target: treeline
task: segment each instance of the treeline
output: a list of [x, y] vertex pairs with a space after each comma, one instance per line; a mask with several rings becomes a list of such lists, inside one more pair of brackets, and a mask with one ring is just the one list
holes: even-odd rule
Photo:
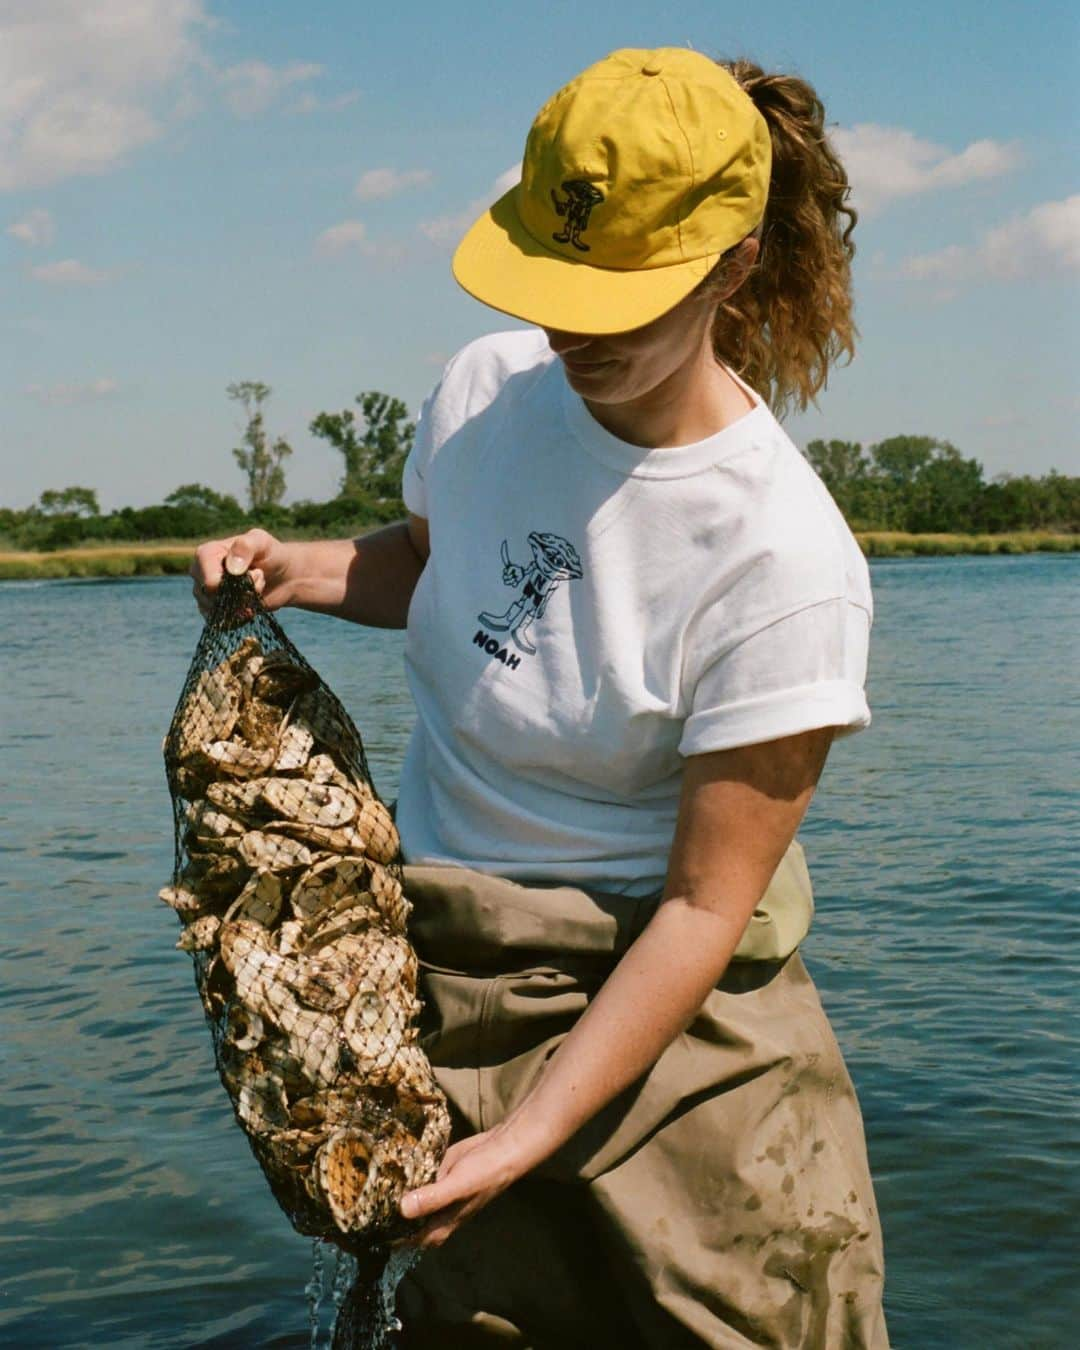
[[920, 436], [896, 436], [867, 447], [855, 442], [814, 440], [807, 446], [806, 455], [832, 494], [852, 529], [861, 532], [878, 530], [929, 533], [989, 534], [1024, 530], [1080, 532], [1080, 479], [1053, 471], [1041, 477], [1005, 474], [985, 483], [981, 464], [946, 441]]
[[[402, 516], [401, 476], [416, 431], [401, 400], [375, 390], [359, 394], [352, 409], [317, 415], [308, 426], [312, 434], [330, 444], [342, 457], [343, 471], [337, 496], [328, 501], [285, 504], [285, 464], [293, 449], [283, 437], [272, 437], [266, 426], [265, 406], [272, 390], [258, 381], [229, 384], [227, 396], [243, 406], [246, 420], [241, 442], [231, 453], [246, 481], [247, 503], [199, 483], [182, 484], [157, 505], [102, 513], [94, 489], [78, 486], [43, 492], [38, 502], [25, 510], [0, 508], [0, 545], [19, 550], [52, 551], [81, 545], [203, 539], [228, 535], [256, 525], [288, 537], [346, 535]], [[858, 442], [814, 440], [806, 448], [807, 458], [825, 482], [852, 529], [861, 533], [885, 531], [982, 535], [1024, 531], [1080, 533], [1080, 479], [1053, 471], [1041, 477], [1003, 474], [986, 483], [981, 465], [945, 440], [921, 436], [896, 436], [864, 448]]]
[[223, 537], [257, 525], [276, 533], [315, 537], [353, 532], [401, 517], [405, 510], [401, 495], [402, 471], [416, 430], [402, 401], [374, 390], [356, 396], [357, 410], [317, 414], [308, 427], [313, 435], [326, 441], [343, 456], [343, 470], [338, 494], [328, 501], [283, 504], [286, 487], [285, 464], [293, 449], [283, 437], [272, 437], [267, 429], [264, 406], [273, 391], [259, 381], [229, 384], [226, 394], [244, 407], [246, 421], [241, 444], [231, 452], [247, 483], [247, 504], [200, 483], [183, 484], [167, 495], [161, 504], [102, 513], [95, 490], [80, 486], [44, 491], [36, 504], [22, 510], [0, 507], [0, 542], [12, 549], [48, 552], [83, 545]]
[[[405, 507], [398, 493], [381, 496], [343, 495], [326, 502], [301, 501], [289, 506], [268, 503], [253, 510], [242, 506], [234, 496], [219, 493], [200, 483], [178, 486], [161, 504], [138, 508], [126, 507], [104, 515], [97, 506], [96, 492], [77, 486], [46, 495], [61, 499], [58, 505], [43, 506], [41, 501], [25, 510], [0, 509], [0, 545], [14, 550], [53, 551], [82, 545], [201, 539], [229, 536], [256, 525], [287, 536], [343, 535], [402, 517]], [[71, 509], [73, 495], [78, 494], [78, 505]]]

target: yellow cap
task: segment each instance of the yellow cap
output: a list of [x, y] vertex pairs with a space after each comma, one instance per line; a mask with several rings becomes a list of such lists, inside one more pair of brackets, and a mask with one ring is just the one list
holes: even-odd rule
[[764, 118], [727, 70], [703, 55], [679, 47], [650, 50], [622, 49], [590, 67], [553, 96], [536, 117], [526, 144], [520, 183], [498, 200], [471, 228], [453, 256], [453, 275], [469, 293], [490, 306], [543, 327], [590, 335], [621, 332], [649, 323], [683, 299], [710, 271], [722, 253], [748, 235], [764, 216], [771, 168], [771, 141]]

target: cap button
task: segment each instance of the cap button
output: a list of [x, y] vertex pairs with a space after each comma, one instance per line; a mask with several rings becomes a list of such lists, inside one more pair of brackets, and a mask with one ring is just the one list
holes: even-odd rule
[[656, 76], [661, 74], [662, 68], [659, 64], [645, 63], [641, 69], [641, 74], [648, 76]]

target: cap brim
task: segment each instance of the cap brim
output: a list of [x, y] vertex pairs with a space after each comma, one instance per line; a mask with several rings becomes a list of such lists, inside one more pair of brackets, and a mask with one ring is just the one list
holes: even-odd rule
[[602, 335], [629, 331], [659, 318], [692, 291], [718, 260], [719, 254], [667, 266], [636, 270], [599, 268], [545, 249], [524, 227], [516, 210], [516, 185], [475, 222], [458, 246], [453, 259], [453, 274], [460, 285], [475, 298], [498, 310], [541, 327], [568, 332]]

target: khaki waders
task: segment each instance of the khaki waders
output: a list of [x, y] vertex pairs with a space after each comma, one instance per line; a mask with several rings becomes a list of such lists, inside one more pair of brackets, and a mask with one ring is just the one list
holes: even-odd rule
[[[404, 1347], [529, 1347], [533, 1350], [669, 1350], [763, 1346], [792, 1350], [880, 1350], [888, 1344], [881, 1307], [883, 1255], [859, 1108], [836, 1042], [796, 946], [808, 929], [813, 906], [802, 848], [792, 844], [724, 976], [695, 1019], [645, 1077], [615, 1100], [548, 1161], [463, 1225], [444, 1246], [426, 1253], [400, 1290]], [[520, 1101], [620, 956], [643, 928], [658, 903], [560, 886], [526, 886], [461, 868], [407, 867], [406, 888], [415, 907], [410, 929], [421, 960], [425, 1045], [453, 1108], [456, 1139], [494, 1126]]]

